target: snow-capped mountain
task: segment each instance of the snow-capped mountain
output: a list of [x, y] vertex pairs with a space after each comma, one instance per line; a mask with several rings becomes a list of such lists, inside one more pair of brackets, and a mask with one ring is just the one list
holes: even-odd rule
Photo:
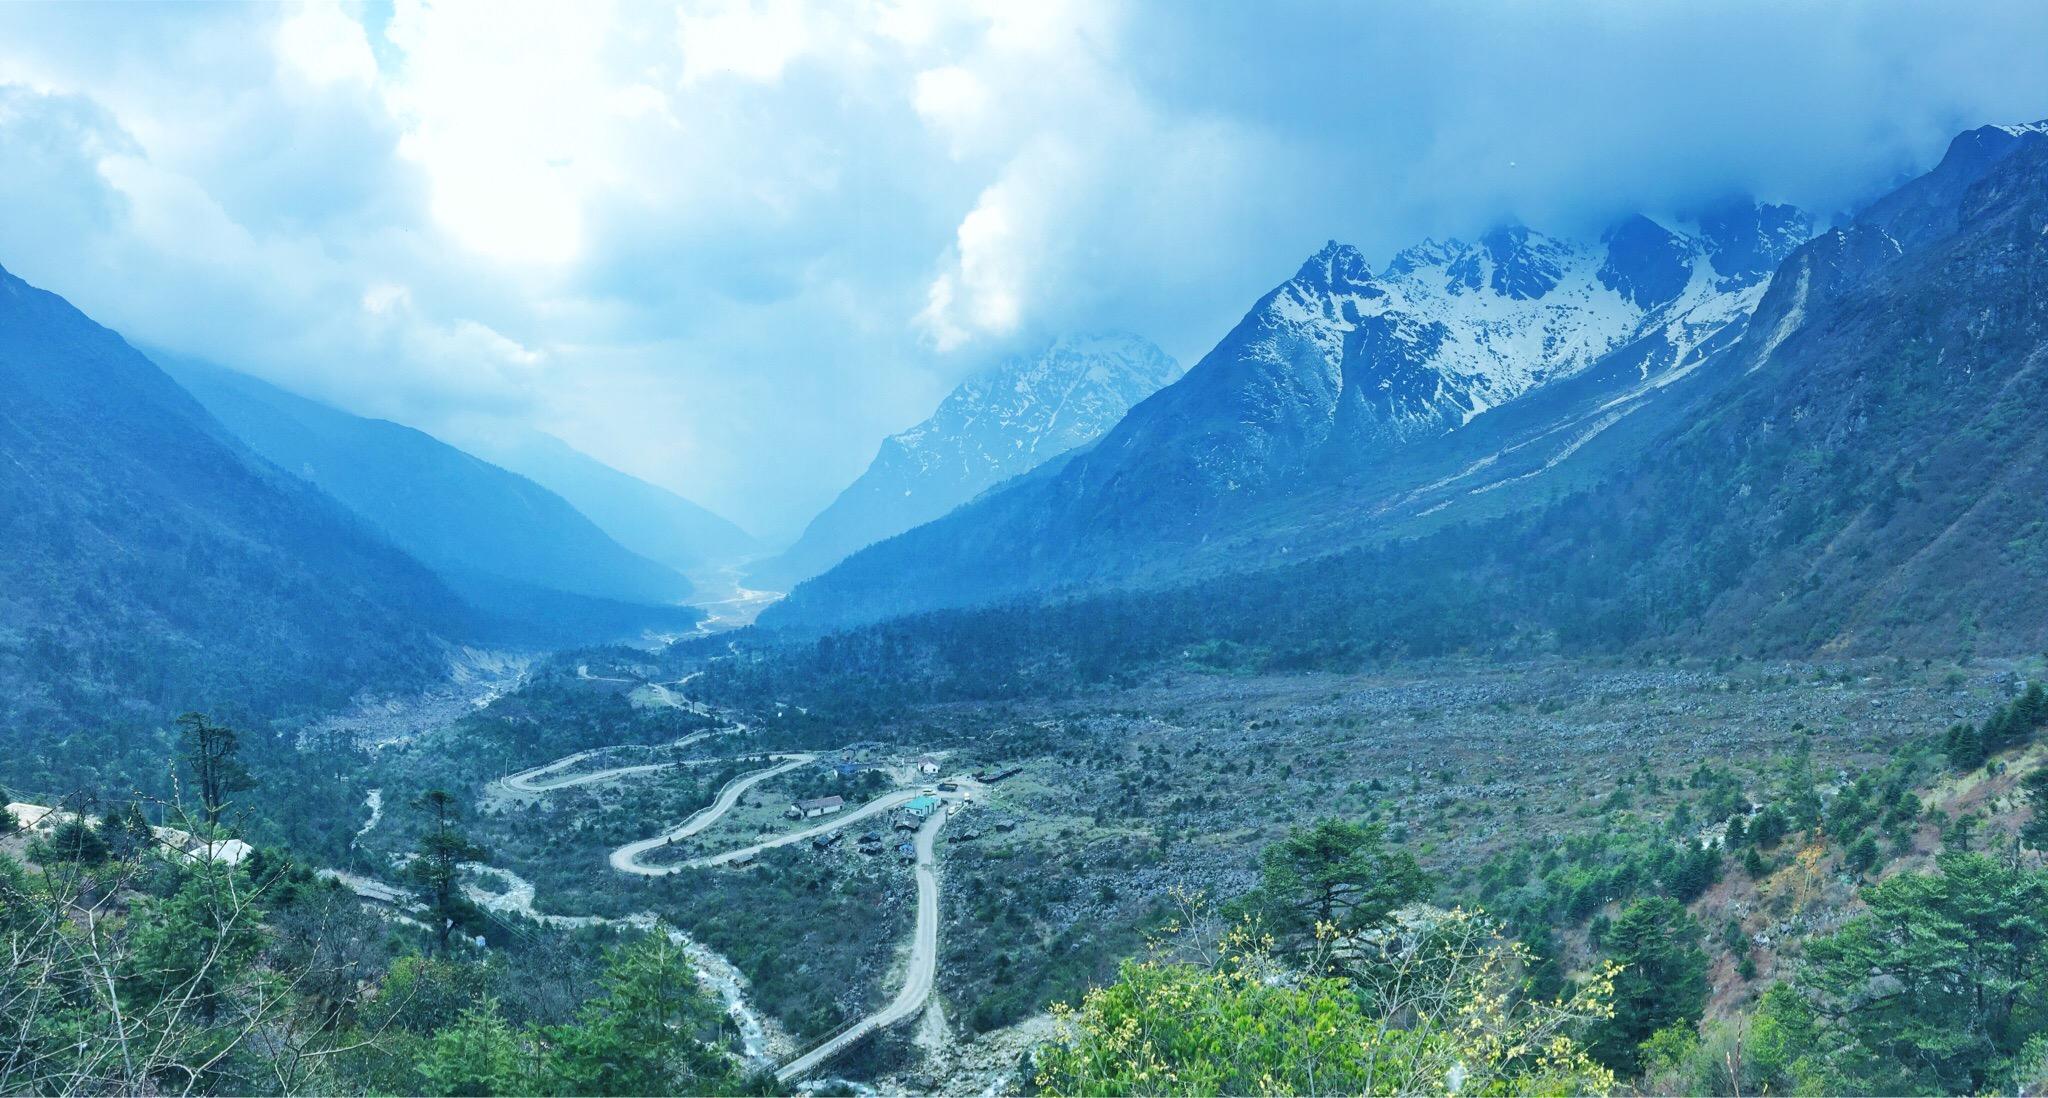
[[1310, 258], [1290, 280], [1273, 290], [1188, 376], [1091, 456], [1087, 472], [1097, 485], [1126, 480], [1131, 460], [1175, 473], [1174, 508], [1206, 507], [1249, 486], [1301, 473], [1385, 461], [1390, 448], [1447, 433], [1537, 388], [1577, 374], [1619, 349], [1651, 337], [1635, 365], [1643, 379], [1698, 362], [1698, 351], [1752, 311], [1775, 263], [1808, 235], [1806, 218], [1783, 206], [1718, 211], [1690, 231], [1671, 230], [1641, 216], [1627, 219], [1594, 241], [1565, 241], [1518, 226], [1495, 229], [1471, 243], [1427, 241], [1399, 253], [1375, 276], [1358, 250], [1333, 242]]
[[[1378, 435], [1443, 433], [1355, 450], [1333, 475], [1245, 480], [1296, 455], [1252, 442], [1294, 439], [1249, 420], [1239, 464], [1201, 469], [1161, 508], [1163, 461], [1127, 448], [1180, 439], [1162, 414], [1200, 406], [1177, 394], [1220, 376], [1248, 383], [1237, 408], [1301, 408], [1324, 386], [1322, 439], [1331, 439], [1344, 392], [1390, 376], [1385, 355], [1358, 355], [1357, 332], [1412, 321], [1414, 312], [1377, 312], [1410, 270], [1367, 276], [1356, 258], [1333, 249], [1268, 299], [1185, 381], [1143, 405], [1101, 443], [1051, 475], [1028, 478], [853, 558], [796, 591], [763, 624], [816, 629], [938, 607], [1013, 600], [1064, 604], [872, 633], [893, 649], [940, 635], [1025, 637], [1050, 665], [1068, 651], [1101, 663], [1103, 647], [1170, 661], [1189, 641], [1223, 639], [1281, 665], [1330, 666], [1449, 653], [1566, 650], [1917, 656], [1976, 650], [2035, 651], [2048, 642], [2047, 431], [2038, 408], [2048, 335], [2048, 126], [1987, 126], [1958, 136], [1939, 165], [1784, 256], [1764, 286], [1758, 272], [1801, 227], [1771, 210], [1674, 235], [1634, 222], [1608, 234], [1592, 290], [1583, 249], [1457, 247], [1423, 255], [1435, 306], [1493, 292], [1471, 315], [1524, 317], [1521, 324], [1444, 333], [1445, 376], [1407, 389]], [[1554, 341], [1527, 301], [1553, 300], [1598, 321], [1617, 308], [1634, 337], [1580, 368], [1573, 359], [1607, 344], [1611, 327]], [[1206, 475], [1239, 473], [1193, 521], [1184, 520]], [[1534, 349], [1517, 362], [1489, 358], [1487, 346], [1509, 336]], [[1697, 340], [1763, 288], [1754, 311]], [[1520, 396], [1476, 412], [1483, 399], [1531, 384]], [[1200, 425], [1224, 454], [1221, 416]]]
[[1100, 438], [1136, 404], [1180, 376], [1179, 364], [1153, 344], [1132, 334], [1109, 333], [1062, 337], [1035, 354], [1009, 357], [953, 389], [928, 420], [884, 440], [869, 468], [810, 523], [794, 547], [752, 570], [754, 583], [783, 587], [821, 572], [856, 550], [938, 517], [990, 487]]
[[786, 620], [847, 597], [819, 618], [840, 621], [1063, 587], [1171, 580], [1192, 568], [1241, 568], [1248, 554], [1322, 550], [1476, 495], [1496, 510], [1513, 494], [1494, 491], [1549, 470], [1654, 405], [1719, 349], [1738, 339], [1782, 258], [1809, 236], [1809, 220], [1791, 207], [1727, 204], [1675, 227], [1632, 216], [1593, 239], [1571, 241], [1515, 225], [1492, 230], [1475, 241], [1427, 241], [1398, 253], [1376, 274], [1359, 250], [1332, 241], [1262, 299], [1186, 376], [1137, 407], [1096, 444], [1056, 469], [998, 491], [938, 522], [862, 553], [798, 593], [779, 615]]

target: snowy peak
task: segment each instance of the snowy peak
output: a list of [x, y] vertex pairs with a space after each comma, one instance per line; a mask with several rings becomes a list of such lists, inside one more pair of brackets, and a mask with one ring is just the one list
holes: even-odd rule
[[1935, 173], [1956, 172], [1979, 174], [1991, 163], [2001, 159], [2021, 140], [2048, 135], [2048, 120], [2024, 123], [1986, 125], [1961, 133], [1952, 140], [1942, 160], [1935, 169]]
[[1483, 292], [1513, 301], [1536, 301], [1557, 287], [1579, 256], [1574, 245], [1514, 224], [1491, 229], [1475, 243], [1454, 239], [1440, 243], [1431, 237], [1396, 254], [1386, 267], [1385, 281], [1415, 285], [1432, 284], [1444, 294], [1459, 295]]
[[[1694, 367], [1710, 349], [1734, 337], [1761, 296], [1771, 263], [1806, 237], [1807, 221], [1796, 210], [1750, 205], [1717, 209], [1697, 233], [1630, 216], [1593, 241], [1554, 237], [1518, 224], [1494, 228], [1472, 242], [1426, 240], [1395, 255], [1375, 277], [1357, 249], [1331, 241], [1304, 262], [1293, 278], [1277, 287], [1184, 379], [1117, 429], [1103, 451], [1136, 454], [1178, 474], [1193, 500], [1330, 468], [1384, 460], [1389, 448], [1458, 430], [1476, 417], [1541, 387], [1576, 375], [1623, 348], [1632, 348], [1625, 369], [1643, 380]], [[1102, 489], [1123, 478], [1116, 471], [1100, 471]]]
[[[1150, 342], [1125, 332], [1067, 335], [1030, 354], [1007, 357], [953, 389], [928, 420], [884, 440], [868, 469], [809, 524], [799, 541], [786, 552], [752, 570], [754, 583], [779, 590], [825, 570], [859, 549], [935, 519], [987, 489], [1101, 437], [1141, 401], [1180, 376], [1180, 365]], [[1346, 262], [1334, 260], [1322, 270], [1345, 276]]]
[[1292, 281], [1305, 290], [1339, 294], [1356, 292], [1369, 286], [1373, 276], [1365, 257], [1355, 247], [1332, 240], [1304, 262]]
[[1606, 259], [1596, 274], [1601, 284], [1641, 309], [1652, 310], [1676, 298], [1691, 280], [1695, 254], [1693, 243], [1638, 214], [1609, 229], [1602, 239], [1606, 246]]
[[1698, 228], [1714, 270], [1722, 277], [1744, 285], [1769, 277], [1789, 254], [1813, 235], [1811, 218], [1793, 206], [1731, 201], [1710, 208], [1699, 216]]
[[1503, 226], [1492, 230], [1481, 237], [1480, 244], [1490, 266], [1486, 283], [1495, 293], [1513, 300], [1531, 300], [1540, 298], [1558, 285], [1572, 256], [1570, 247], [1519, 226]]
[[921, 469], [936, 471], [956, 464], [962, 479], [994, 481], [1029, 469], [1032, 455], [1053, 456], [1100, 436], [1136, 402], [1179, 377], [1179, 365], [1150, 342], [1122, 332], [1062, 337], [1035, 354], [1008, 357], [992, 369], [967, 380], [947, 396], [930, 419], [885, 441], [912, 456]]

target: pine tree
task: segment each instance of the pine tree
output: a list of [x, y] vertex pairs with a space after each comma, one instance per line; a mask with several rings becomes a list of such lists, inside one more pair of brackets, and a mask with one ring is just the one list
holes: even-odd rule
[[1411, 854], [1389, 844], [1384, 824], [1361, 825], [1327, 818], [1266, 848], [1261, 855], [1261, 884], [1247, 900], [1248, 907], [1276, 937], [1282, 954], [1306, 952], [1318, 947], [1318, 926], [1327, 927], [1342, 939], [1349, 939], [1383, 924], [1390, 912], [1426, 897], [1430, 882]]
[[1672, 1025], [1688, 1025], [1697, 1022], [1705, 1005], [1707, 958], [1701, 946], [1703, 930], [1680, 903], [1667, 897], [1652, 897], [1634, 901], [1615, 921], [1606, 939], [1611, 959], [1624, 967], [1615, 980], [1614, 1016], [1595, 1025], [1592, 1045], [1595, 1055], [1612, 1068], [1632, 1073], [1638, 1066], [1641, 1044], [1653, 1034]]
[[431, 827], [421, 838], [407, 873], [427, 889], [440, 949], [445, 953], [455, 920], [467, 909], [458, 891], [462, 863], [482, 860], [486, 855], [484, 849], [470, 840], [453, 826], [458, 810], [452, 794], [434, 788], [421, 796], [420, 803], [433, 817]]
[[532, 1060], [529, 1041], [504, 1018], [496, 1000], [486, 1000], [482, 1005], [466, 1010], [454, 1024], [440, 1029], [434, 1035], [417, 1069], [425, 1085], [420, 1090], [429, 1095], [501, 1095], [535, 1093], [526, 1065]]
[[2043, 766], [2029, 774], [2022, 783], [2032, 815], [2020, 829], [2019, 836], [2022, 842], [2039, 851], [2048, 852], [2048, 766]]
[[154, 834], [138, 802], [131, 801], [122, 808], [109, 815], [102, 826], [102, 834], [112, 855], [117, 858], [130, 859], [151, 848], [154, 843]]
[[549, 1029], [553, 1046], [547, 1069], [559, 1093], [596, 1095], [709, 1094], [730, 1089], [734, 1073], [733, 1061], [699, 1038], [715, 1035], [721, 1018], [682, 948], [657, 931], [612, 954], [601, 980], [602, 993], [583, 1005], [574, 1024]]

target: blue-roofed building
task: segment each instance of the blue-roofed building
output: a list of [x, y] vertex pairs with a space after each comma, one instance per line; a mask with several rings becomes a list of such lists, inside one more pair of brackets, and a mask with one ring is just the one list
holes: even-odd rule
[[928, 817], [935, 809], [938, 802], [936, 797], [927, 795], [918, 797], [910, 801], [906, 806], [907, 810], [920, 817]]

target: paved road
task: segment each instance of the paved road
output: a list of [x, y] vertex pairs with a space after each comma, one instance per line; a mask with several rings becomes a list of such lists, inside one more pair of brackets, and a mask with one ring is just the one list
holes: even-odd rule
[[647, 852], [668, 845], [669, 841], [694, 835], [713, 824], [734, 806], [747, 789], [763, 781], [815, 761], [814, 754], [774, 756], [782, 760], [773, 766], [744, 774], [727, 783], [712, 805], [694, 814], [679, 825], [653, 837], [624, 845], [611, 852], [609, 862], [616, 871], [645, 876], [661, 876], [681, 872], [688, 865], [646, 866], [638, 860]]
[[[661, 770], [683, 765], [699, 765], [720, 760], [695, 760], [633, 765], [549, 780], [544, 776], [565, 769], [610, 748], [600, 748], [571, 754], [544, 765], [501, 778], [499, 783], [506, 789], [525, 794], [539, 794], [639, 773]], [[734, 731], [729, 729], [696, 733], [675, 741], [669, 745], [671, 749], [683, 748], [708, 737]]]
[[909, 966], [903, 988], [888, 1005], [827, 1039], [820, 1045], [777, 1070], [778, 1081], [787, 1084], [807, 1074], [866, 1035], [913, 1016], [922, 1009], [934, 986], [938, 948], [939, 894], [935, 860], [935, 838], [949, 816], [941, 810], [928, 819], [916, 836], [917, 917]]
[[817, 826], [766, 840], [746, 847], [697, 858], [683, 863], [679, 868], [704, 868], [748, 860], [767, 850], [796, 843], [841, 829], [856, 822], [901, 806], [923, 794], [914, 789], [905, 789], [883, 795], [856, 808], [833, 815]]

